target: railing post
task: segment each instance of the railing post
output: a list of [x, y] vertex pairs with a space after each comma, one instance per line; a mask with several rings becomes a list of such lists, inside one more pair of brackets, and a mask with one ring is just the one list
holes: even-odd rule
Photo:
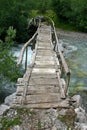
[[[67, 96], [68, 93], [68, 86], [69, 86], [69, 82], [70, 82], [70, 71], [68, 67], [66, 62], [64, 56], [63, 56], [63, 52], [61, 50], [59, 46], [58, 38], [57, 38], [56, 30], [55, 30], [54, 22], [51, 20], [52, 21], [53, 33], [52, 34], [55, 38], [52, 40], [55, 41], [56, 44], [54, 44], [54, 49], [55, 50], [60, 61], [60, 65], [61, 65], [61, 77], [64, 77], [65, 80], [66, 81], [66, 85], [65, 85], [65, 95]], [[58, 56], [58, 53], [59, 53], [59, 56]], [[64, 73], [63, 73], [64, 70]], [[55, 33], [53, 34], [53, 33]], [[63, 74], [65, 74], [63, 75]], [[52, 37], [53, 38], [53, 37]], [[55, 40], [54, 39], [55, 39]], [[53, 43], [54, 43], [54, 42]]]
[[70, 79], [70, 74], [69, 72], [66, 76], [66, 81], [65, 79], [66, 82], [65, 93], [66, 97], [68, 94], [68, 90]]
[[26, 52], [25, 57], [25, 72], [27, 68], [27, 59], [28, 55], [27, 57], [28, 53], [28, 47], [26, 47], [26, 51], [25, 54]]

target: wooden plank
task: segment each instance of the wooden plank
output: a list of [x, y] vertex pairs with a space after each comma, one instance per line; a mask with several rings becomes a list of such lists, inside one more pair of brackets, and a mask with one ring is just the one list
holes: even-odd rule
[[37, 50], [37, 52], [49, 53], [52, 51], [48, 50], [42, 49], [44, 50]]
[[69, 104], [66, 100], [65, 102], [63, 101], [58, 102], [60, 101], [56, 102], [50, 103], [44, 103], [32, 104], [28, 104], [24, 106], [27, 108], [36, 108], [39, 109], [37, 108], [42, 109], [45, 108], [43, 109], [52, 108], [69, 108]]
[[23, 94], [24, 86], [17, 86], [16, 93], [16, 95], [19, 93]]
[[47, 56], [51, 56], [52, 54], [52, 52], [48, 53], [49, 52], [44, 53], [46, 52], [37, 52], [37, 57], [39, 55], [40, 56], [44, 56], [42, 55]]
[[51, 56], [37, 56], [36, 58], [37, 62], [39, 60], [45, 61], [43, 60], [48, 61], [54, 61], [53, 57]]
[[45, 47], [51, 47], [52, 46], [50, 41], [36, 41], [38, 42], [38, 46]]
[[[51, 102], [57, 102], [61, 100], [60, 98], [60, 94], [52, 93], [47, 94], [49, 93], [45, 94], [35, 95], [27, 95], [25, 100], [24, 105], [26, 103], [27, 104], [40, 103], [51, 103], [49, 102], [53, 103]], [[17, 97], [16, 101], [21, 104], [21, 100], [23, 99], [22, 96], [17, 96]]]
[[48, 66], [52, 65], [55, 65], [54, 61], [35, 61], [35, 64], [38, 65], [50, 65]]
[[51, 53], [52, 54], [51, 50], [37, 50], [37, 54], [39, 51], [39, 53], [43, 53], [44, 54], [45, 53], [50, 54]]
[[55, 78], [51, 79], [53, 78], [30, 78], [29, 85], [39, 85], [37, 84], [44, 85], [55, 85], [56, 84], [57, 86], [58, 82], [57, 78], [53, 79]]
[[51, 47], [49, 46], [40, 46], [39, 44], [38, 49], [39, 50], [51, 50]]
[[[61, 101], [49, 103], [43, 103], [31, 104], [27, 104], [22, 107], [27, 108], [41, 109], [55, 108], [70, 108], [69, 103], [67, 100], [63, 100], [63, 102], [61, 99]], [[21, 108], [21, 105], [19, 104], [14, 104], [11, 106], [15, 107], [20, 106]]]
[[42, 68], [46, 69], [44, 68], [52, 69], [56, 69], [55, 66], [56, 65], [48, 65], [50, 64], [47, 65], [43, 64], [45, 65], [41, 64], [39, 65], [35, 64], [34, 67], [35, 68]]
[[42, 55], [47, 56], [51, 56], [52, 54], [52, 52], [48, 53], [49, 52], [44, 53], [46, 52], [37, 52], [37, 56], [44, 56]]
[[57, 78], [57, 75], [55, 74], [49, 74], [51, 75], [47, 74], [40, 74], [32, 73], [31, 76], [33, 78], [47, 78], [45, 77], [50, 78]]
[[39, 61], [43, 63], [44, 62], [48, 63], [49, 61], [49, 65], [51, 62], [53, 65], [54, 61], [49, 58], [50, 59], [43, 58], [45, 59], [42, 59], [36, 58], [36, 62]]
[[[44, 85], [37, 85], [33, 86], [28, 86], [26, 95], [32, 95], [41, 94], [45, 93], [43, 94], [50, 93], [59, 93], [59, 87], [54, 85], [49, 85], [51, 86], [47, 85], [43, 86]], [[16, 93], [18, 93], [15, 95], [20, 95], [18, 94], [22, 95], [23, 89], [23, 87], [18, 86]]]
[[46, 69], [42, 68], [33, 68], [33, 69], [32, 73], [45, 74], [55, 74], [55, 72], [56, 74], [55, 69], [51, 69], [45, 68]]
[[51, 48], [51, 44], [48, 42], [39, 42], [38, 45], [38, 47], [46, 47]]

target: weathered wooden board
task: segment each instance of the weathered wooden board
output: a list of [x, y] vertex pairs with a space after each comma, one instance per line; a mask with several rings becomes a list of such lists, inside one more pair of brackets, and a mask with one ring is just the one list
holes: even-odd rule
[[36, 60], [38, 60], [45, 61], [43, 60], [48, 61], [54, 61], [53, 57], [51, 56], [36, 56]]
[[31, 76], [33, 78], [47, 78], [45, 77], [50, 78], [57, 78], [57, 76], [54, 72], [54, 74], [40, 74], [32, 73]]
[[39, 41], [41, 40], [37, 41], [38, 45], [39, 48], [39, 46], [44, 47], [51, 47], [52, 46], [50, 40], [46, 41], [48, 40], [44, 41]]
[[50, 67], [50, 65], [55, 65], [55, 62], [53, 61], [35, 61], [35, 64], [38, 65], [49, 65], [49, 69]]
[[44, 46], [38, 46], [38, 50], [48, 50], [46, 51], [51, 50], [52, 50], [52, 48], [47, 46], [48, 47]]
[[27, 109], [28, 108], [38, 108], [40, 109], [43, 108], [41, 109], [45, 108], [43, 109], [48, 108], [69, 108], [69, 102], [65, 100], [66, 101], [61, 101], [63, 100], [55, 102], [49, 103], [41, 103], [33, 104], [29, 104], [25, 105]]
[[[69, 107], [69, 102], [66, 100], [61, 100], [61, 101], [49, 103], [39, 103], [35, 104], [37, 103], [33, 104], [24, 104], [24, 106], [22, 107], [27, 108], [42, 109], [53, 108], [69, 108], [70, 106]], [[18, 102], [15, 104], [13, 104], [13, 108], [14, 107], [18, 106], [21, 107], [21, 106]]]
[[45, 108], [43, 109], [47, 108], [45, 109], [50, 108], [69, 108], [69, 102], [67, 101], [59, 101], [59, 102], [45, 103], [29, 104], [23, 106], [25, 107], [28, 108], [36, 108], [39, 109], [37, 108], [42, 109]]
[[[69, 108], [70, 107], [69, 102], [68, 100], [58, 100], [60, 101], [49, 102], [45, 102], [41, 103], [43, 102], [37, 103], [31, 103], [25, 102], [24, 107], [29, 108], [39, 108], [39, 109], [43, 108], [41, 109], [46, 108]], [[16, 106], [18, 104], [19, 105], [21, 101], [21, 97], [20, 100], [17, 100], [16, 104], [17, 102]], [[14, 103], [14, 105], [15, 105], [15, 104]]]
[[44, 53], [46, 52], [37, 52], [37, 57], [38, 55], [41, 56], [51, 56], [52, 54], [52, 52], [48, 53], [49, 52]]
[[[47, 94], [33, 95], [26, 95], [25, 103], [27, 104], [40, 103], [46, 103], [59, 102], [61, 100], [60, 95], [61, 94], [54, 93], [50, 93], [48, 94], [47, 92]], [[16, 102], [17, 101], [19, 103], [21, 103], [22, 99], [22, 96], [17, 96]]]
[[56, 69], [55, 65], [48, 65], [50, 64], [47, 65], [43, 64], [45, 65], [41, 64], [39, 65], [35, 64], [34, 67], [35, 68], [42, 68], [46, 69], [44, 68], [52, 69]]
[[55, 85], [56, 84], [57, 85], [58, 84], [58, 80], [55, 78], [56, 79], [48, 78], [31, 78], [29, 82], [29, 85], [39, 85], [37, 84], [44, 85]]
[[[25, 94], [30, 95], [42, 94], [45, 93], [43, 94], [50, 93], [59, 93], [59, 87], [54, 85], [49, 85], [51, 86], [47, 85], [44, 86], [40, 85], [36, 85], [34, 86], [28, 86], [27, 93]], [[18, 86], [17, 89], [16, 93], [17, 93], [18, 96], [19, 94], [22, 95], [24, 87], [22, 87]]]
[[51, 69], [45, 68], [46, 69], [42, 68], [33, 68], [32, 74], [33, 73], [46, 74], [55, 74], [55, 69]]

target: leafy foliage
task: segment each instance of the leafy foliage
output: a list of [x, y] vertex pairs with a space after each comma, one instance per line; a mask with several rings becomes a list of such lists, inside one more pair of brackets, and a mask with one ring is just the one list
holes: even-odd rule
[[1, 16], [0, 23], [0, 39], [4, 40], [6, 35], [6, 30], [7, 30], [9, 26], [13, 26], [13, 28], [15, 28], [17, 32], [15, 33], [17, 34], [16, 37], [16, 41], [19, 42], [25, 42], [26, 39], [27, 41], [28, 36], [27, 23], [28, 25], [27, 21], [29, 14], [29, 9], [31, 8], [29, 3], [28, 1], [26, 2], [23, 1], [23, 2], [20, 0], [19, 1], [15, 0], [9, 1], [11, 0], [1, 0], [0, 3], [0, 18]]
[[53, 8], [57, 15], [60, 19], [62, 22], [67, 23], [68, 23], [74, 26], [80, 30], [86, 32], [87, 32], [87, 12], [86, 14], [87, 10], [87, 4], [86, 0], [77, 0], [79, 1], [75, 0], [66, 0], [68, 1], [64, 0], [53, 0]]
[[20, 76], [19, 68], [16, 67], [15, 57], [14, 59], [12, 52], [11, 54], [11, 50], [10, 50], [13, 43], [13, 39], [14, 39], [16, 35], [16, 30], [12, 28], [14, 27], [9, 27], [9, 29], [7, 31], [7, 35], [5, 39], [5, 41], [4, 43], [1, 39], [0, 42], [0, 74], [1, 74], [5, 77], [6, 77], [12, 81], [17, 81], [15, 80], [19, 77], [17, 76]]
[[12, 127], [16, 125], [20, 125], [22, 122], [20, 118], [20, 116], [19, 116], [15, 117], [15, 118], [11, 120], [5, 117], [2, 119], [2, 126], [1, 130], [3, 130], [3, 128], [6, 130], [10, 130], [10, 127]]

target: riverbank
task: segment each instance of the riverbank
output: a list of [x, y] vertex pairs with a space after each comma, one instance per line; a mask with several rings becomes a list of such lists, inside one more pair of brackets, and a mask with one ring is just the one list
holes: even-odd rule
[[66, 36], [78, 39], [87, 39], [87, 33], [78, 32], [74, 31], [69, 31], [57, 28], [56, 29], [58, 37], [62, 36]]
[[87, 115], [84, 109], [83, 108], [82, 100], [80, 96], [79, 95], [75, 95], [72, 97], [68, 97], [68, 100], [70, 100], [70, 107], [66, 108], [61, 108], [39, 109], [31, 109], [25, 108], [19, 107], [21, 108], [15, 107], [16, 108], [11, 107], [12, 105], [12, 99], [15, 98], [15, 93], [5, 99], [5, 103], [0, 106], [0, 130], [19, 130], [59, 130], [57, 129], [64, 130], [86, 130], [87, 128]]

